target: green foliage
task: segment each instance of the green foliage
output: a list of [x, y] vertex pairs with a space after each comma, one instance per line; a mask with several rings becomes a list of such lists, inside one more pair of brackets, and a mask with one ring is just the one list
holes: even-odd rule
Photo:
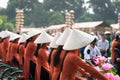
[[61, 12], [61, 10], [64, 14], [66, 11], [73, 10], [75, 11], [75, 19], [77, 20], [80, 18], [78, 17], [82, 15], [84, 10], [83, 6], [84, 0], [44, 0], [44, 6], [47, 11], [49, 11], [51, 8], [53, 11], [57, 11]]
[[[13, 19], [15, 18], [16, 14], [16, 8], [19, 8], [17, 7], [18, 3], [17, 5], [17, 0], [9, 0], [8, 5], [6, 10], [6, 14], [8, 17], [8, 21], [9, 19], [12, 23], [14, 20]], [[14, 21], [14, 23], [15, 23], [15, 22]]]
[[[93, 10], [95, 16], [95, 20], [101, 20], [105, 21], [109, 20], [109, 22], [110, 22], [115, 21], [113, 22], [117, 21], [117, 13], [115, 13], [116, 10], [115, 3], [110, 0], [91, 0], [89, 1], [90, 5], [90, 6]], [[112, 21], [110, 21], [110, 20], [111, 20]]]
[[[33, 13], [31, 15], [33, 16], [30, 16], [31, 20], [30, 18], [30, 23], [35, 24], [34, 28], [35, 27], [45, 26], [48, 25], [48, 20], [47, 22], [48, 18], [48, 12], [44, 10], [42, 4], [40, 5], [38, 5], [37, 9], [36, 7]], [[29, 13], [28, 12], [28, 14], [29, 14]], [[27, 18], [27, 17], [26, 16], [26, 18]]]
[[9, 23], [4, 23], [4, 28], [2, 29], [12, 31], [14, 30], [14, 25], [12, 23], [8, 22]]
[[0, 25], [0, 31], [3, 30], [8, 30], [13, 31], [14, 29], [14, 27], [13, 23], [7, 21], [8, 17], [4, 15], [2, 15], [1, 17], [0, 15], [0, 19], [4, 22], [1, 24]]
[[8, 17], [4, 15], [0, 16], [0, 19], [2, 19], [4, 23], [5, 20], [6, 22]]
[[85, 21], [83, 22], [93, 21], [92, 17], [92, 13], [91, 16], [89, 13], [85, 12], [84, 13], [82, 16], [81, 15], [79, 19], [81, 19], [78, 21], [82, 22]]
[[[84, 0], [45, 0], [43, 1], [45, 2], [41, 3], [37, 0], [9, 0], [8, 5], [6, 9], [0, 9], [0, 15], [6, 15], [7, 19], [2, 21], [6, 21], [7, 24], [2, 25], [5, 26], [13, 26], [10, 24], [8, 24], [9, 22], [13, 24], [15, 24], [16, 8], [23, 9], [24, 9], [24, 26], [33, 27], [43, 27], [56, 24], [61, 24], [65, 23], [65, 13], [70, 10], [74, 10], [75, 12], [75, 22], [93, 21], [100, 20], [100, 21], [104, 21], [110, 24], [113, 23], [117, 22], [117, 15], [120, 11], [120, 5], [119, 7], [120, 1], [120, 0], [90, 0], [88, 1], [89, 5], [89, 7], [87, 8], [84, 7]], [[94, 14], [89, 13], [89, 8], [92, 9]], [[15, 26], [11, 27], [9, 28], [11, 29], [15, 28], [13, 27]], [[6, 19], [5, 17], [4, 19]], [[8, 27], [7, 29], [9, 29]]]
[[2, 8], [0, 8], [0, 15], [5, 15], [6, 13], [6, 9]]
[[116, 0], [114, 1], [113, 2], [113, 6], [115, 6], [115, 11], [116, 13], [120, 13], [120, 5], [119, 7], [120, 3], [120, 0]]
[[60, 12], [56, 11], [57, 12], [53, 11], [55, 12], [51, 12], [49, 16], [48, 22], [50, 22], [49, 25], [56, 24], [60, 24], [65, 22], [64, 17]]
[[63, 12], [66, 8], [65, 0], [44, 0], [44, 8], [48, 11], [51, 9], [55, 10], [56, 12], [56, 10], [61, 11], [63, 10]]

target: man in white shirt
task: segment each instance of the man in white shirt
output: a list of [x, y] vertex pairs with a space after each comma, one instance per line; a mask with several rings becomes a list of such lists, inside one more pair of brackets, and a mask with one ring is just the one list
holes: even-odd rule
[[94, 56], [101, 56], [101, 55], [100, 51], [96, 45], [97, 41], [96, 37], [93, 42], [92, 42], [85, 48], [84, 53], [84, 59], [87, 60], [92, 60]]
[[107, 58], [107, 51], [109, 48], [109, 42], [110, 41], [106, 40], [106, 35], [104, 34], [102, 34], [102, 39], [99, 40], [97, 44], [97, 46], [99, 49], [102, 55], [102, 56], [106, 56]]

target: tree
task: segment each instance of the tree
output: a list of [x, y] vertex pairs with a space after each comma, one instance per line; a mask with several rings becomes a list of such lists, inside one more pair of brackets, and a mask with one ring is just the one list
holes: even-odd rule
[[4, 23], [4, 27], [3, 30], [15, 31], [13, 30], [15, 29], [13, 24], [9, 22], [5, 22], [7, 23]]
[[51, 9], [57, 11], [63, 11], [61, 10], [65, 11], [66, 9], [66, 7], [65, 0], [44, 0], [44, 8], [48, 11]]
[[7, 19], [9, 18], [5, 15], [1, 15], [3, 16], [0, 16], [0, 20], [3, 22], [0, 24], [0, 30], [7, 30], [5, 29], [12, 31], [14, 30], [14, 26], [10, 21], [9, 23]]
[[25, 25], [29, 25], [30, 23], [30, 19], [32, 19], [32, 15], [34, 12], [35, 8], [37, 8], [39, 4], [38, 0], [9, 0], [8, 5], [6, 11], [6, 15], [8, 16], [8, 20], [9, 20], [15, 24], [16, 8], [17, 9], [23, 9], [24, 10], [24, 14], [28, 16], [24, 17], [26, 18], [24, 19], [28, 21], [25, 21]]
[[78, 20], [78, 18], [82, 15], [84, 10], [83, 6], [84, 0], [44, 0], [44, 6], [47, 11], [51, 10], [56, 11], [57, 11], [61, 12], [65, 14], [67, 12], [65, 11], [74, 10], [75, 12], [75, 19]]
[[6, 15], [8, 16], [8, 20], [9, 20], [14, 23], [15, 23], [16, 10], [17, 7], [18, 9], [17, 0], [9, 0], [8, 5], [6, 11]]
[[92, 17], [93, 15], [94, 14], [90, 14], [87, 12], [83, 12], [85, 13], [81, 16], [80, 16], [79, 20], [80, 22], [84, 22], [93, 21]]
[[120, 1], [118, 0], [89, 0], [88, 3], [90, 4], [89, 8], [93, 9], [94, 14], [89, 13], [87, 9], [84, 6], [84, 0], [45, 0], [43, 1], [45, 2], [41, 3], [37, 0], [9, 0], [8, 5], [6, 11], [5, 9], [1, 11], [0, 10], [0, 14], [4, 14], [8, 16], [8, 21], [13, 23], [14, 24], [15, 24], [16, 8], [23, 9], [24, 9], [24, 25], [29, 27], [42, 27], [57, 24], [63, 24], [65, 21], [64, 16], [65, 18], [65, 13], [71, 10], [74, 10], [75, 12], [75, 22], [92, 21], [100, 20], [105, 21], [109, 23], [113, 23], [117, 21], [117, 14], [119, 13], [120, 9], [119, 5]]
[[36, 26], [37, 27], [43, 26], [42, 27], [51, 25], [56, 24], [60, 24], [64, 22], [64, 16], [61, 12], [57, 11], [48, 11], [44, 10], [42, 5], [42, 4], [38, 6], [40, 7], [37, 7], [34, 11], [33, 15], [32, 16], [32, 21], [31, 21], [33, 25], [33, 22]]
[[2, 8], [0, 8], [0, 15], [5, 15], [6, 13], [6, 9]]
[[41, 27], [55, 24], [60, 24], [64, 23], [65, 20], [64, 19], [65, 16], [64, 16], [67, 11], [71, 10], [71, 9], [75, 11], [75, 20], [79, 22], [80, 20], [80, 16], [84, 14], [84, 10], [83, 6], [84, 0], [45, 0], [43, 1], [45, 2], [41, 3], [40, 4], [38, 0], [9, 0], [8, 5], [6, 11], [5, 11], [9, 21], [15, 24], [16, 8], [23, 9], [24, 9], [24, 17], [25, 15], [24, 20], [25, 26], [38, 27], [43, 26]]
[[49, 20], [48, 18], [49, 25], [53, 25], [54, 23], [54, 25], [59, 24], [63, 24], [65, 22], [63, 14], [58, 11], [54, 11], [50, 13], [49, 14]]
[[37, 6], [34, 11], [31, 15], [31, 16], [30, 22], [33, 24], [35, 24], [34, 28], [35, 27], [46, 26], [48, 25], [48, 17], [49, 19], [47, 11], [45, 11], [41, 3], [39, 6], [38, 4], [38, 8]]
[[114, 3], [110, 0], [91, 0], [89, 1], [90, 5], [90, 8], [92, 8], [95, 16], [94, 20], [102, 20], [110, 23], [114, 21], [114, 22], [117, 21], [117, 14], [115, 12], [115, 8]]
[[115, 7], [115, 13], [118, 13], [116, 14], [120, 13], [120, 5], [119, 7], [120, 3], [120, 0], [114, 0], [116, 1], [113, 0], [112, 2]]

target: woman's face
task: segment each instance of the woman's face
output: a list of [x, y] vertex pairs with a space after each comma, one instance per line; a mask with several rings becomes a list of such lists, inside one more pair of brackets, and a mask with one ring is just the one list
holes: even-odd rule
[[94, 45], [92, 46], [96, 46], [96, 42], [92, 44]]
[[97, 42], [92, 42], [91, 45], [93, 48], [97, 45]]

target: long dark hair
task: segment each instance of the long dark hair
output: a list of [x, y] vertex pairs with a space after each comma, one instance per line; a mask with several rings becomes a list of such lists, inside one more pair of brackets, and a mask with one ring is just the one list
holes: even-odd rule
[[96, 45], [97, 39], [95, 37], [94, 39], [90, 44]]
[[63, 67], [63, 65], [65, 58], [67, 55], [67, 53], [70, 51], [65, 51], [65, 53], [62, 60], [60, 64], [60, 71], [62, 71]]
[[28, 43], [29, 43], [30, 39], [27, 39], [25, 44], [25, 48], [26, 48]]
[[35, 50], [34, 54], [37, 58], [38, 56], [38, 50], [40, 49], [41, 45], [42, 44], [37, 44], [36, 50]]
[[62, 50], [63, 50], [63, 46], [61, 44], [60, 47], [59, 45], [55, 54], [54, 53], [53, 61], [53, 65], [56, 66], [57, 66], [58, 62], [59, 64], [60, 57], [61, 56], [59, 56]]
[[51, 50], [48, 58], [48, 62], [50, 65], [51, 60], [51, 56], [54, 49], [55, 48], [51, 48]]
[[30, 38], [26, 40], [25, 47], [26, 48], [28, 44], [32, 39], [32, 37], [30, 37]]
[[20, 46], [22, 43], [20, 43], [17, 48], [17, 52], [19, 55], [19, 50]]

